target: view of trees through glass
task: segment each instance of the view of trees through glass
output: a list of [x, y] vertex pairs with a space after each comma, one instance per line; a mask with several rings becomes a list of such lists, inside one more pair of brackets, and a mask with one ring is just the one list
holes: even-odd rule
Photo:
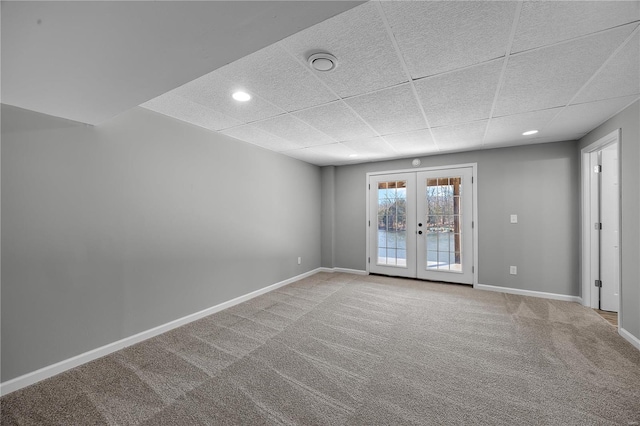
[[407, 227], [406, 218], [406, 214], [407, 202], [406, 197], [407, 181], [378, 182], [378, 214], [377, 218], [378, 234], [378, 256], [377, 263], [384, 265], [406, 266], [406, 231]]
[[427, 211], [426, 217], [427, 227], [427, 267], [431, 269], [448, 270], [461, 270], [461, 198], [462, 190], [461, 177], [446, 177], [440, 178], [427, 179], [426, 191]]
[[[432, 269], [452, 271], [461, 271], [462, 254], [461, 249], [461, 213], [462, 177], [429, 178], [426, 182], [426, 201], [427, 211], [419, 213], [418, 217], [423, 217], [426, 229], [426, 246], [427, 268]], [[378, 242], [377, 265], [406, 266], [407, 200], [407, 181], [388, 181], [378, 183], [378, 211], [377, 218]]]

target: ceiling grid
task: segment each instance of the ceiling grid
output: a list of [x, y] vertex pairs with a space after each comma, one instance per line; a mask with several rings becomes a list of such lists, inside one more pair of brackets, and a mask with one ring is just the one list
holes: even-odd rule
[[375, 2], [378, 11], [381, 17], [388, 35], [391, 40], [404, 72], [410, 84], [411, 90], [420, 110], [422, 116], [425, 122], [426, 128], [428, 129], [437, 151], [440, 151], [437, 141], [434, 137], [427, 117], [419, 97], [412, 77], [410, 73], [397, 41], [386, 17], [380, 1]]
[[[520, 15], [522, 10], [522, 1], [518, 1], [513, 21], [510, 37], [505, 51], [505, 55], [497, 88], [492, 103], [491, 110], [489, 116], [489, 120], [492, 119], [498, 100], [499, 95], [503, 84], [512, 47], [516, 36], [516, 32], [518, 27]], [[484, 147], [489, 126], [487, 122], [481, 145]]]
[[[587, 2], [579, 0], [548, 2], [472, 1], [368, 2], [308, 28], [216, 70], [141, 106], [320, 166], [344, 164], [458, 151], [558, 141], [579, 138], [625, 106], [640, 98], [640, 52], [633, 47], [639, 43], [640, 2]], [[337, 57], [337, 68], [325, 73], [311, 69], [306, 59], [322, 50]], [[255, 99], [238, 106], [229, 96], [240, 88], [253, 95]], [[522, 137], [524, 130], [540, 130], [537, 135]]]

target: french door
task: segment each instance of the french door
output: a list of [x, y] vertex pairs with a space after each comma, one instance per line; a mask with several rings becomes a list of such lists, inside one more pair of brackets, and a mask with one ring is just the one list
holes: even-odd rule
[[473, 172], [471, 167], [445, 169], [378, 175], [372, 175], [369, 179], [369, 239], [370, 243], [369, 272], [429, 280], [473, 284], [473, 201], [472, 180]]

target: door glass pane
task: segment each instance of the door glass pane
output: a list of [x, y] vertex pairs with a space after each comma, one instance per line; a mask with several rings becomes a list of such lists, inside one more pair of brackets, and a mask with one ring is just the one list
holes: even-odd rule
[[406, 197], [407, 181], [378, 182], [378, 207], [377, 222], [378, 242], [377, 265], [384, 265], [406, 267]]
[[427, 269], [458, 272], [462, 272], [462, 242], [461, 237], [462, 211], [461, 207], [462, 181], [460, 176], [433, 178], [426, 179], [427, 228], [426, 249], [426, 261]]

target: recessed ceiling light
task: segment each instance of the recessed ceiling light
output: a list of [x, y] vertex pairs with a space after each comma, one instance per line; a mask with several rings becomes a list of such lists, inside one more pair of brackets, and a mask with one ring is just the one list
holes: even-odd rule
[[233, 99], [234, 99], [241, 102], [245, 102], [251, 99], [251, 97], [248, 93], [240, 91], [238, 91], [232, 94]]
[[527, 131], [523, 133], [521, 134], [525, 136], [532, 135], [538, 133], [538, 130], [529, 130], [531, 131]]
[[320, 52], [312, 55], [308, 58], [308, 62], [312, 69], [323, 72], [331, 71], [337, 67], [338, 62], [336, 57], [328, 53], [324, 52]]
[[358, 156], [358, 154], [349, 154], [349, 157], [353, 158]]

